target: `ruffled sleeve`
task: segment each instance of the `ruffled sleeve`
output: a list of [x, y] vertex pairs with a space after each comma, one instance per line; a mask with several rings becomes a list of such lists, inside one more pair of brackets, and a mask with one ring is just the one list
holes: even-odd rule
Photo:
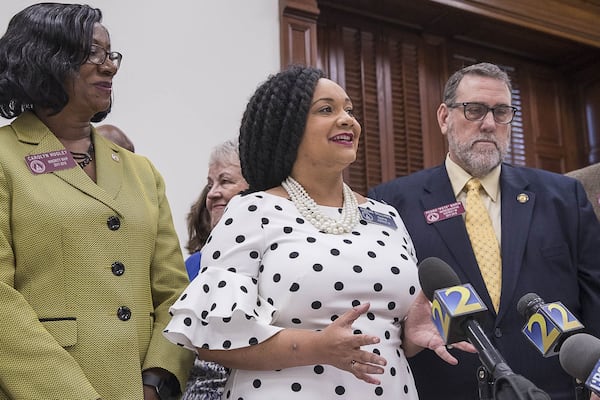
[[277, 310], [260, 296], [257, 279], [265, 246], [264, 233], [262, 227], [261, 192], [244, 196], [236, 196], [230, 202], [219, 223], [213, 230], [208, 242], [202, 250], [201, 270], [197, 278], [193, 280], [181, 296], [170, 309], [172, 318], [164, 332], [166, 338], [172, 342], [189, 349], [204, 348], [215, 350], [233, 349], [245, 347], [263, 342], [284, 328], [271, 325], [276, 318]]

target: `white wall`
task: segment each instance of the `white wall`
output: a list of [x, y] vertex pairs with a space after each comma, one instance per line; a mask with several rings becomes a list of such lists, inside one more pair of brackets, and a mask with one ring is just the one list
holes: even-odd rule
[[[114, 97], [113, 110], [104, 122], [120, 126], [134, 142], [137, 152], [150, 158], [164, 177], [176, 227], [183, 248], [187, 238], [185, 218], [190, 206], [199, 194], [206, 181], [208, 156], [213, 146], [238, 134], [239, 124], [247, 102], [257, 85], [279, 69], [279, 31], [278, 0], [173, 0], [169, 1], [149, 0], [90, 0], [81, 2], [102, 9], [103, 22], [111, 34], [112, 49], [121, 52], [124, 56], [121, 68], [113, 83]], [[0, 33], [4, 34], [9, 20], [16, 12], [37, 1], [5, 0], [0, 15]], [[0, 118], [0, 125], [10, 122]]]

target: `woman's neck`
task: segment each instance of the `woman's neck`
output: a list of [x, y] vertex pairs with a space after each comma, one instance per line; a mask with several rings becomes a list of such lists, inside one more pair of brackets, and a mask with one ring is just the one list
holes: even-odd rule
[[60, 113], [53, 115], [41, 112], [36, 114], [40, 119], [68, 150], [79, 152], [85, 152], [89, 147], [91, 135], [91, 126], [89, 120], [79, 119], [73, 115], [66, 115], [63, 109]]

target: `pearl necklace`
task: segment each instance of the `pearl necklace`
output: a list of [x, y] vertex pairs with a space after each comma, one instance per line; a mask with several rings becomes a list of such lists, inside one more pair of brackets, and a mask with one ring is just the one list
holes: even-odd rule
[[318, 204], [310, 197], [301, 184], [291, 177], [287, 177], [282, 183], [283, 187], [289, 195], [292, 201], [302, 216], [306, 219], [319, 230], [331, 234], [342, 234], [351, 232], [354, 227], [360, 220], [360, 215], [356, 198], [350, 187], [343, 182], [343, 205], [340, 221], [323, 214], [319, 208]]

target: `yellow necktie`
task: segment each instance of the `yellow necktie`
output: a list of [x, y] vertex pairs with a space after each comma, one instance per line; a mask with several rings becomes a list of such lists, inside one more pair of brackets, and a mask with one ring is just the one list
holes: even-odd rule
[[467, 191], [466, 198], [466, 212], [465, 219], [466, 227], [481, 273], [494, 307], [497, 312], [498, 310], [500, 301], [501, 287], [501, 258], [499, 246], [488, 212], [484, 205], [480, 195], [481, 182], [477, 178], [472, 178], [465, 186]]

